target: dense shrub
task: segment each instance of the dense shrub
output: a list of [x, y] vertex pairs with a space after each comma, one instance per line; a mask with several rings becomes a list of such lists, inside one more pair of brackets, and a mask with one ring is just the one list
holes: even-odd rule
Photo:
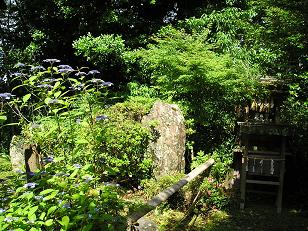
[[0, 203], [0, 225], [1, 229], [6, 230], [12, 229], [17, 230], [101, 230], [115, 230], [124, 229], [125, 225], [125, 219], [119, 215], [124, 205], [113, 188], [117, 186], [110, 183], [102, 182], [93, 174], [93, 167], [90, 165], [83, 166], [79, 164], [67, 165], [63, 158], [49, 158], [44, 158], [45, 167], [39, 171], [28, 175], [28, 184], [25, 180], [26, 174], [21, 172], [12, 179], [5, 182], [6, 187], [1, 187], [0, 195], [2, 199]]
[[224, 138], [232, 133], [235, 122], [234, 110], [234, 106], [239, 103], [250, 99], [259, 92], [260, 87], [257, 80], [258, 74], [258, 70], [246, 65], [244, 62], [226, 54], [218, 54], [213, 51], [214, 47], [207, 42], [207, 33], [201, 33], [189, 34], [171, 27], [164, 27], [158, 35], [153, 37], [154, 42], [144, 49], [135, 52], [136, 60], [139, 59], [139, 63], [143, 71], [140, 78], [149, 78], [148, 82], [156, 88], [162, 98], [174, 100], [181, 105], [186, 114], [186, 119], [194, 119], [194, 128], [197, 132], [198, 138], [194, 139], [204, 142], [201, 146], [213, 147], [221, 142]]

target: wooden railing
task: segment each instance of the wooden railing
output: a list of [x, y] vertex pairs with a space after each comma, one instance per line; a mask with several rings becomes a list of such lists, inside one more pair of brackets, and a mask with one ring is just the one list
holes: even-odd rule
[[164, 202], [171, 196], [189, 182], [191, 181], [201, 174], [211, 166], [215, 163], [213, 159], [210, 159], [195, 169], [193, 170], [183, 178], [176, 183], [158, 194], [149, 201], [137, 211], [130, 215], [128, 219], [128, 230], [132, 230], [133, 225], [138, 222], [138, 220], [154, 209], [159, 205]]

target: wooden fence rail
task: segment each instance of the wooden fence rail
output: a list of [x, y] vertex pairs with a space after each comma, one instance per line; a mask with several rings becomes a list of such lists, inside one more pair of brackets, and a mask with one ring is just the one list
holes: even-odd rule
[[183, 178], [176, 183], [158, 194], [149, 201], [136, 212], [135, 212], [129, 216], [128, 221], [128, 227], [132, 227], [133, 224], [137, 222], [140, 218], [146, 215], [146, 214], [154, 209], [159, 205], [164, 202], [171, 196], [189, 182], [201, 174], [206, 170], [212, 165], [214, 164], [214, 159], [210, 159], [195, 169], [193, 170]]

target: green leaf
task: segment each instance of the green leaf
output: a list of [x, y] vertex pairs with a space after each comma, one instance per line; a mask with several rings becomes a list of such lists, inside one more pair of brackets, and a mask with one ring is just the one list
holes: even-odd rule
[[51, 226], [53, 224], [53, 220], [52, 219], [48, 219], [50, 220], [45, 221], [45, 226]]
[[88, 231], [92, 230], [93, 224], [91, 223], [82, 228], [82, 231]]
[[77, 139], [76, 144], [86, 144], [90, 142], [85, 139]]
[[32, 215], [28, 214], [28, 219], [32, 221], [36, 221], [36, 217], [37, 219], [35, 212], [34, 214], [30, 214]]
[[0, 123], [2, 121], [6, 121], [7, 120], [7, 116], [3, 115], [0, 115]]
[[57, 206], [53, 206], [49, 208], [47, 212], [47, 216], [53, 213], [57, 208]]
[[25, 103], [30, 99], [31, 95], [32, 94], [27, 94], [24, 96], [23, 97], [22, 101], [23, 99], [23, 103]]
[[45, 195], [50, 193], [56, 190], [52, 189], [47, 189], [42, 191], [38, 194], [41, 195]]
[[44, 196], [44, 201], [50, 200], [54, 198], [55, 198], [59, 191], [60, 190], [56, 190], [49, 195], [45, 197]]
[[58, 82], [56, 82], [53, 88], [54, 89], [56, 89], [60, 84], [59, 80]]
[[45, 218], [46, 214], [46, 212], [42, 212], [40, 216], [39, 217], [40, 220], [43, 220]]
[[54, 93], [54, 97], [57, 98], [60, 96], [61, 92], [62, 91], [57, 91], [59, 92]]
[[52, 99], [48, 97], [44, 100], [45, 104], [47, 104], [48, 105], [50, 100]]
[[35, 206], [33, 207], [29, 210], [28, 215], [32, 215], [33, 214], [38, 210], [38, 206]]
[[70, 219], [68, 216], [64, 216], [63, 218], [62, 216], [62, 221], [59, 223], [66, 228], [68, 227]]
[[28, 231], [39, 231], [41, 230], [33, 227]]

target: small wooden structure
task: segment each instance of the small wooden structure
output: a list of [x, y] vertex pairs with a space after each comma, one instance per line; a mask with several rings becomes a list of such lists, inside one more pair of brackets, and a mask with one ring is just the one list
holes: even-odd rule
[[245, 206], [246, 188], [246, 184], [253, 184], [274, 185], [278, 187], [276, 204], [277, 206], [277, 212], [280, 213], [282, 206], [282, 200], [284, 176], [285, 170], [286, 142], [287, 137], [289, 134], [289, 129], [287, 126], [279, 124], [265, 124], [246, 122], [239, 122], [240, 129], [241, 141], [243, 146], [242, 151], [241, 187], [241, 197], [240, 206], [242, 210]]
[[285, 160], [286, 154], [291, 154], [286, 152], [286, 146], [287, 138], [290, 134], [290, 129], [287, 125], [281, 124], [280, 117], [280, 107], [286, 94], [285, 85], [274, 78], [266, 78], [261, 79], [261, 83], [269, 89], [271, 94], [266, 99], [256, 99], [242, 106], [240, 105], [235, 108], [237, 114], [240, 120], [245, 122], [238, 122], [239, 128], [239, 143], [241, 148], [235, 152], [242, 154], [241, 179], [241, 197], [240, 206], [243, 210], [245, 206], [246, 192], [246, 184], [273, 185], [278, 187], [276, 204], [278, 213], [281, 213], [284, 176], [285, 170]]

